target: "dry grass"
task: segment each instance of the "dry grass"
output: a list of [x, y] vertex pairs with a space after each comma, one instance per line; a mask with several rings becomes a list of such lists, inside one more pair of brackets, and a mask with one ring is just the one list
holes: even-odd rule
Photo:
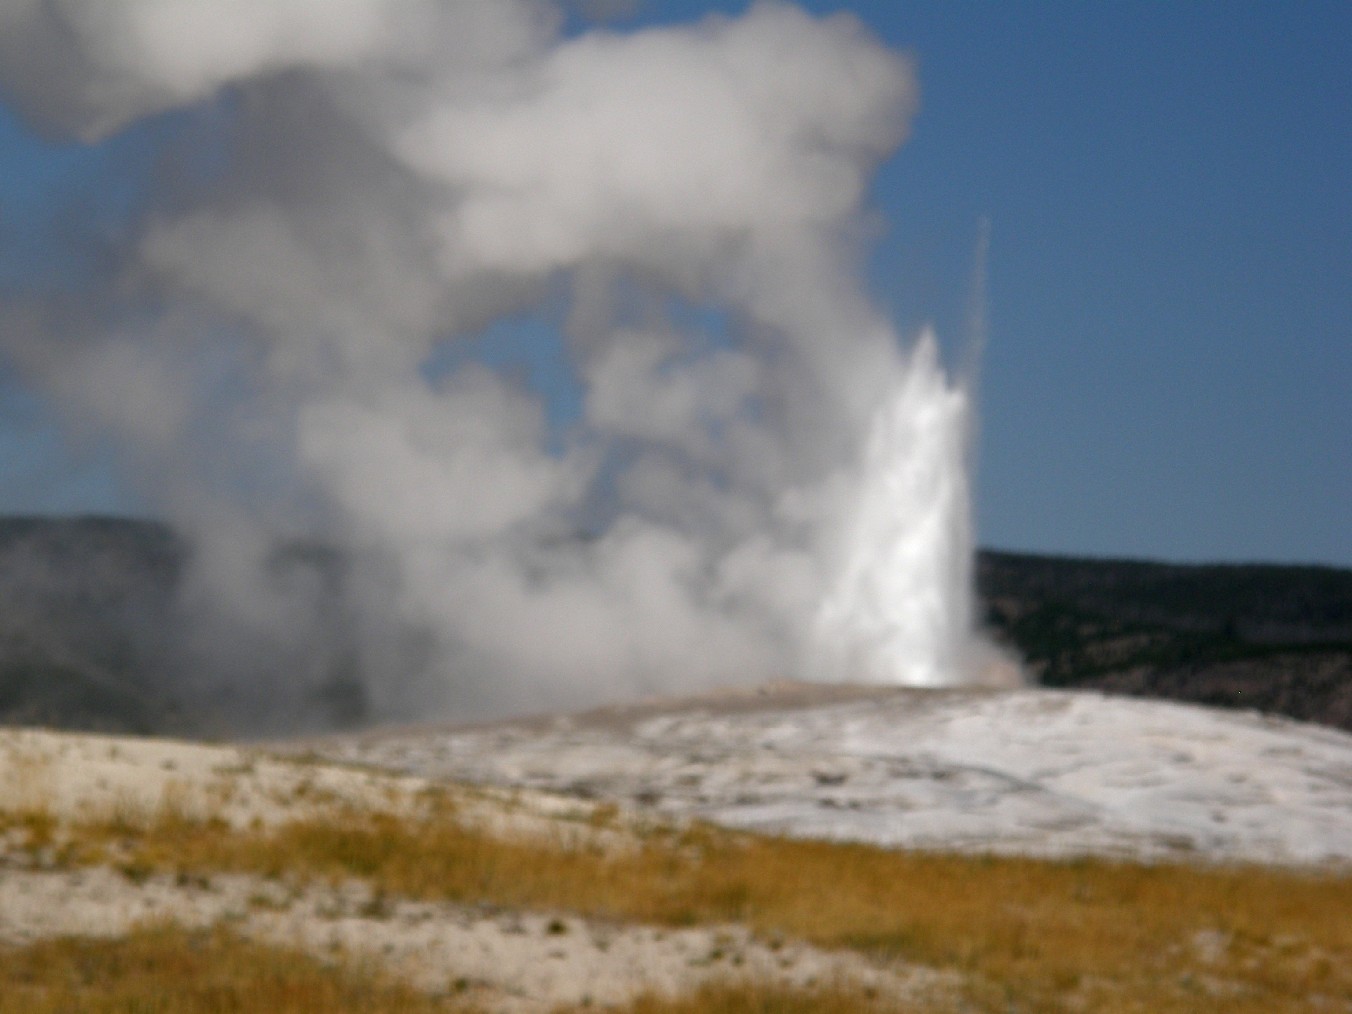
[[0, 1014], [202, 1014], [224, 1014], [267, 1011], [271, 1014], [336, 1014], [381, 1011], [471, 1014], [475, 1009], [448, 999], [431, 998], [382, 978], [369, 969], [339, 962], [322, 963], [297, 951], [257, 944], [222, 929], [194, 933], [169, 926], [147, 927], [118, 940], [63, 938], [0, 951]]
[[[1352, 877], [1257, 868], [1204, 868], [1090, 860], [1066, 862], [898, 853], [865, 846], [804, 842], [730, 833], [703, 826], [630, 833], [613, 807], [594, 811], [589, 836], [565, 827], [556, 839], [505, 839], [458, 820], [450, 795], [432, 795], [420, 818], [350, 812], [243, 832], [193, 815], [171, 795], [155, 814], [113, 805], [101, 818], [73, 825], [57, 820], [41, 805], [42, 771], [23, 769], [28, 796], [19, 810], [0, 815], [0, 831], [39, 868], [109, 863], [134, 880], [165, 872], [190, 877], [219, 870], [243, 871], [280, 879], [362, 879], [385, 896], [572, 911], [605, 918], [671, 925], [741, 922], [768, 939], [784, 936], [960, 972], [968, 984], [966, 1000], [978, 1010], [1246, 1012], [1352, 1008]], [[794, 1010], [801, 1000], [816, 1010], [859, 1009], [860, 998], [795, 997], [720, 987], [693, 1007], [648, 997], [635, 1010]], [[191, 954], [247, 946], [227, 938], [193, 939]], [[167, 946], [165, 939], [137, 936], [127, 946]], [[615, 849], [617, 833], [635, 847]]]
[[[709, 984], [687, 995], [675, 998], [649, 994], [638, 998], [621, 1014], [874, 1014], [939, 1014], [932, 1008], [907, 1007], [905, 1012], [898, 1012], [895, 1006], [849, 985], [830, 985], [809, 989], [788, 989], [756, 983], [734, 981]], [[590, 1014], [593, 1008], [560, 1007], [554, 1014]]]
[[[355, 814], [239, 833], [168, 810], [141, 824], [124, 818], [59, 829], [38, 811], [10, 823], [40, 865], [113, 862], [134, 878], [161, 871], [186, 875], [230, 869], [286, 879], [363, 879], [384, 895], [575, 912], [599, 917], [671, 925], [742, 922], [766, 938], [789, 937], [960, 972], [968, 983], [966, 1002], [973, 1010], [1252, 1014], [1352, 1008], [1352, 877], [1261, 868], [1205, 868], [1091, 860], [1067, 862], [899, 853], [866, 846], [795, 841], [726, 832], [707, 827], [649, 832], [633, 849], [606, 849], [576, 837], [507, 841], [458, 823], [452, 809], [420, 819]], [[641, 1011], [808, 1009], [744, 998], [727, 1006], [667, 1007], [647, 999]], [[860, 1009], [817, 1005], [812, 1010]]]
[[[430, 997], [392, 982], [371, 968], [337, 957], [323, 963], [299, 951], [253, 942], [223, 928], [193, 932], [170, 925], [145, 927], [116, 940], [69, 937], [0, 950], [0, 1014], [234, 1014], [347, 1014], [482, 1014], [482, 1009], [454, 996]], [[746, 981], [709, 984], [685, 997], [641, 996], [617, 1014], [861, 1014], [884, 1009], [875, 998], [858, 989], [833, 985], [795, 991]], [[555, 1014], [587, 1014], [594, 1006], [558, 1007]]]

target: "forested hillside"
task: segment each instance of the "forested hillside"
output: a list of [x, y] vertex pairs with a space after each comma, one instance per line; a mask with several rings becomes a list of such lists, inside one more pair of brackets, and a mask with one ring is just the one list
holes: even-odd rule
[[1113, 560], [1064, 558], [986, 551], [978, 559], [978, 583], [989, 626], [998, 638], [1016, 649], [1042, 685], [1096, 688], [1114, 692], [1260, 710], [1352, 729], [1352, 570], [1309, 566], [1247, 565], [1181, 565]]

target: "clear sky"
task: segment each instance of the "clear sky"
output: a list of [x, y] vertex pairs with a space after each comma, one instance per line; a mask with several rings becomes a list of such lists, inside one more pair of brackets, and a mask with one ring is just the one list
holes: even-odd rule
[[[982, 544], [1008, 549], [1181, 560], [1269, 560], [1352, 564], [1352, 3], [898, 3], [892, 0], [812, 0], [813, 12], [848, 10], [917, 60], [923, 102], [909, 141], [883, 169], [874, 195], [887, 226], [870, 267], [874, 291], [905, 328], [933, 321], [955, 363], [968, 339], [969, 294], [980, 220], [990, 220], [988, 339], [981, 371], [977, 523]], [[156, 138], [146, 129], [93, 148], [42, 142], [0, 106], [0, 283], [42, 276], [48, 284], [76, 284], [90, 247], [72, 241], [71, 214], [111, 225], [131, 202]], [[139, 510], [97, 448], [68, 448], [39, 405], [7, 375], [0, 379], [0, 512]], [[712, 10], [739, 11], [745, 3], [653, 2], [624, 25], [695, 18]]]

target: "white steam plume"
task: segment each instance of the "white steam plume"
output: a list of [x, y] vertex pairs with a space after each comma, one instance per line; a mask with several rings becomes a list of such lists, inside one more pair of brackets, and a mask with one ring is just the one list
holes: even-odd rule
[[[273, 643], [332, 633], [306, 590], [260, 577], [277, 540], [305, 532], [343, 550], [340, 623], [377, 715], [440, 707], [482, 712], [575, 703], [611, 695], [788, 676], [933, 684], [972, 679], [965, 395], [943, 377], [931, 338], [908, 352], [857, 282], [871, 172], [903, 140], [916, 99], [911, 67], [847, 15], [818, 20], [780, 2], [685, 27], [562, 34], [562, 13], [548, 2], [400, 0], [11, 0], [0, 12], [0, 85], [41, 128], [95, 140], [173, 110], [191, 137], [212, 136], [209, 154], [171, 148], [155, 198], [83, 302], [32, 306], [5, 330], [9, 357], [67, 410], [72, 424], [115, 434], [155, 501], [199, 543], [196, 589]], [[582, 392], [578, 411], [550, 410], [549, 390], [458, 351], [490, 341], [496, 321], [549, 317], [567, 343], [551, 360]]]

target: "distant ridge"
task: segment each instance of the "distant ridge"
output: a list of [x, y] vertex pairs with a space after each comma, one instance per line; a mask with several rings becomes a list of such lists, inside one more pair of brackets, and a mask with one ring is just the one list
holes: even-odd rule
[[[1193, 565], [1064, 557], [986, 550], [977, 555], [977, 581], [982, 615], [991, 634], [1017, 652], [1044, 686], [1093, 688], [1116, 693], [1265, 711], [1352, 730], [1352, 569], [1263, 564]], [[153, 521], [100, 517], [0, 517], [0, 723], [140, 733], [228, 733], [230, 711], [219, 687], [205, 692], [195, 672], [178, 595], [189, 558], [187, 545], [167, 526]], [[363, 693], [337, 649], [331, 678], [317, 686], [306, 703], [304, 724], [330, 727], [361, 722]], [[286, 545], [275, 552], [278, 569], [331, 567], [336, 554]]]
[[1352, 570], [1308, 565], [1234, 564], [1195, 565], [1076, 558], [984, 551], [978, 557], [977, 584], [991, 632], [1022, 655], [1041, 684], [1049, 686], [1093, 688], [1110, 692], [1264, 711], [1352, 730]]

